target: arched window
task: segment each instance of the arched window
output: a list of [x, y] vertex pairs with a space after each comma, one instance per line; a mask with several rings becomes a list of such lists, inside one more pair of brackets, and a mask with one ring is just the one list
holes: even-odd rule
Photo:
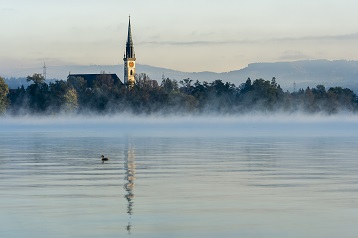
[[130, 73], [131, 77], [133, 74], [133, 70], [131, 70]]

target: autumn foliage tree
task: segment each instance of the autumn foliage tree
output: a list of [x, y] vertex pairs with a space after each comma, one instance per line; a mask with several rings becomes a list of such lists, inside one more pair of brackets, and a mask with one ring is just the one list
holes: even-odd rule
[[2, 77], [0, 77], [0, 115], [5, 113], [9, 102], [7, 96], [9, 94], [9, 90], [8, 85], [7, 85]]

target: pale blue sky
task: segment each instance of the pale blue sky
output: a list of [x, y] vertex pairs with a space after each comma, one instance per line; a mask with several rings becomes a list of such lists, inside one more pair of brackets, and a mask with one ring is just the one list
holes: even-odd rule
[[358, 60], [358, 0], [249, 0], [245, 1], [223, 0], [219, 1], [197, 0], [153, 0], [149, 1], [129, 0], [9, 0], [0, 0], [0, 72], [42, 65], [45, 60], [48, 65], [89, 64], [107, 65], [122, 64], [122, 60], [127, 32], [128, 14], [131, 14], [133, 35], [137, 59], [137, 63], [186, 71], [213, 71], [220, 72], [240, 69], [250, 63], [261, 62], [291, 61], [305, 59], [337, 59]]

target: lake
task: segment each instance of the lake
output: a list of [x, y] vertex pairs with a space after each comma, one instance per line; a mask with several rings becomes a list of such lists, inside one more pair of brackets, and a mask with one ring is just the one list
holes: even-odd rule
[[[12, 237], [132, 237], [304, 237], [358, 237], [358, 116], [321, 117], [287, 116], [254, 116], [237, 117], [146, 117], [116, 116], [112, 117], [12, 118], [0, 118], [0, 237]], [[103, 164], [100, 158], [102, 154], [111, 159]]]

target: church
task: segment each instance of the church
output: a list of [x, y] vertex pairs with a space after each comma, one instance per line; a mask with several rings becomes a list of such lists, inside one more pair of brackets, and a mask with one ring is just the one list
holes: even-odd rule
[[[132, 37], [131, 24], [130, 17], [129, 15], [128, 29], [128, 33], [127, 38], [126, 47], [123, 59], [124, 63], [124, 85], [128, 87], [132, 87], [135, 83], [136, 66], [136, 62], [134, 47]], [[69, 74], [66, 80], [70, 80], [80, 78], [84, 79], [88, 88], [91, 88], [96, 85], [106, 84], [110, 83], [111, 84], [123, 84], [119, 78], [116, 74], [108, 74], [104, 72], [98, 74]]]
[[135, 62], [136, 61], [135, 54], [132, 37], [130, 17], [129, 16], [128, 33], [126, 45], [126, 49], [123, 60], [124, 62], [124, 84], [127, 85], [134, 85], [135, 81], [135, 75], [136, 71]]

